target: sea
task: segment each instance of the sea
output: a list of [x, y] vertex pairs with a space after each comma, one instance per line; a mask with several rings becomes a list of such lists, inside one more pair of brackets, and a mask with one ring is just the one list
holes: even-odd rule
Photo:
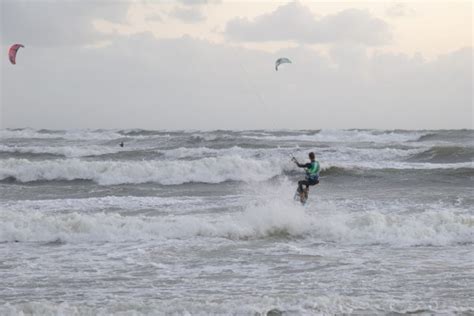
[[[132, 129], [122, 130], [88, 130], [0, 129], [0, 315], [339, 315], [474, 315], [474, 130], [380, 130], [360, 129], [338, 130], [247, 130], [185, 131]], [[314, 152], [321, 166], [320, 184], [310, 188], [308, 202], [304, 205], [293, 199], [297, 182], [304, 178], [304, 170], [295, 166], [290, 157], [306, 163], [309, 152]]]

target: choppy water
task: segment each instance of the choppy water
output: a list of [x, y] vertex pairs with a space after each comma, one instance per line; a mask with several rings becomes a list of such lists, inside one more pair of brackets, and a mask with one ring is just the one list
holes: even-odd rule
[[[235, 315], [356, 313], [365, 314], [415, 313], [420, 314], [474, 314], [474, 213], [473, 178], [474, 134], [472, 130], [430, 131], [329, 130], [313, 131], [211, 131], [80, 130], [60, 131], [24, 129], [0, 131], [0, 315], [71, 315], [212, 314]], [[289, 160], [291, 154], [304, 161], [309, 151], [315, 151], [323, 169], [321, 184], [311, 190], [308, 204], [304, 207], [292, 200], [297, 181], [304, 175]]]

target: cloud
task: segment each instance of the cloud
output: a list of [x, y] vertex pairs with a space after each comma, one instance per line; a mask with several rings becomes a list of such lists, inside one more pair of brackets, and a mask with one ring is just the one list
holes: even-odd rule
[[215, 4], [220, 3], [220, 0], [178, 0], [176, 1], [182, 5], [177, 7], [176, 7], [170, 12], [170, 16], [180, 20], [185, 23], [196, 23], [204, 21], [206, 17], [202, 9], [204, 5]]
[[[1, 60], [3, 79], [0, 99], [3, 109], [5, 127], [70, 128], [129, 128], [169, 129], [328, 128], [406, 128], [470, 128], [472, 123], [472, 48], [462, 49], [428, 62], [416, 56], [379, 53], [371, 56], [363, 45], [335, 44], [328, 58], [304, 46], [285, 49], [274, 54], [222, 44], [215, 44], [189, 37], [156, 40], [149, 32], [125, 37], [117, 37], [110, 46], [91, 49], [78, 49], [66, 46], [57, 48], [53, 55], [48, 47], [34, 49], [34, 53], [25, 49], [17, 65], [9, 65], [6, 59]], [[277, 72], [273, 69], [275, 58], [286, 55], [294, 62]]]
[[202, 21], [205, 20], [205, 16], [199, 8], [195, 7], [183, 8], [177, 7], [172, 11], [170, 15], [173, 17], [178, 19], [186, 23], [197, 23]]
[[237, 18], [232, 20], [227, 23], [225, 31], [228, 37], [235, 40], [253, 42], [278, 41], [292, 41], [304, 43], [327, 43], [344, 41], [364, 44], [367, 45], [382, 45], [388, 43], [391, 38], [391, 34], [388, 25], [382, 20], [373, 16], [367, 11], [355, 9], [350, 9], [342, 11], [336, 14], [324, 16], [320, 18], [316, 18], [309, 9], [298, 2], [293, 2], [288, 4], [281, 6], [271, 13], [262, 15], [252, 20], [245, 18]]
[[163, 20], [163, 19], [162, 15], [161, 15], [157, 13], [153, 13], [153, 14], [148, 15], [144, 18], [148, 21], [158, 22], [162, 22]]
[[178, 0], [176, 1], [182, 4], [191, 6], [192, 5], [199, 5], [206, 4], [212, 1], [209, 0]]
[[21, 42], [30, 46], [53, 46], [89, 44], [104, 39], [104, 35], [97, 32], [92, 23], [96, 19], [104, 19], [115, 22], [119, 22], [125, 19], [130, 3], [125, 2], [101, 1], [24, 1], [2, 0], [1, 5], [1, 19], [0, 30], [3, 36], [2, 40], [6, 43]]
[[406, 4], [402, 3], [395, 3], [386, 10], [386, 15], [392, 18], [396, 18], [401, 17], [412, 15], [415, 13], [414, 10], [409, 8]]
[[177, 0], [177, 2], [183, 5], [190, 6], [198, 6], [210, 4], [218, 4], [222, 3], [222, 0]]

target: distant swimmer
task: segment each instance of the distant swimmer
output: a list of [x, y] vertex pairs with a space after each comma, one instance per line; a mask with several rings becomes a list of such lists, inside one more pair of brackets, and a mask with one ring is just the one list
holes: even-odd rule
[[[319, 162], [315, 160], [315, 156], [314, 152], [310, 152], [309, 155], [310, 162], [305, 164], [301, 164], [295, 159], [297, 158], [292, 157], [292, 161], [294, 161], [299, 168], [305, 168], [306, 175], [305, 180], [298, 181], [298, 185], [297, 194], [299, 195], [301, 203], [304, 205], [308, 197], [309, 186], [315, 185], [319, 183], [319, 178], [320, 166]], [[305, 186], [305, 188], [302, 187]]]
[[119, 147], [124, 147], [124, 142], [123, 141], [119, 144], [121, 146]]

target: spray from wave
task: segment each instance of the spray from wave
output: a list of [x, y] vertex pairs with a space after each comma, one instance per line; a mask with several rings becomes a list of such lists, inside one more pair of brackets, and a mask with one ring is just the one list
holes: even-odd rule
[[[30, 204], [23, 202], [23, 209], [17, 205], [4, 205], [0, 213], [0, 242], [47, 242], [57, 240], [68, 242], [118, 242], [142, 240], [171, 239], [182, 239], [206, 237], [234, 239], [289, 238], [308, 238], [325, 242], [348, 244], [384, 244], [409, 246], [414, 245], [444, 245], [474, 242], [474, 216], [441, 205], [419, 211], [401, 212], [393, 212], [389, 209], [379, 209], [369, 206], [358, 211], [322, 201], [316, 201], [305, 208], [287, 198], [291, 194], [289, 187], [281, 185], [268, 188], [260, 188], [259, 199], [250, 201], [238, 200], [236, 205], [244, 203], [233, 212], [217, 215], [198, 212], [210, 206], [194, 199], [177, 202], [158, 198], [154, 216], [148, 215], [127, 216], [116, 213], [100, 212], [115, 203], [128, 199], [113, 197], [96, 200], [101, 202], [94, 212], [87, 212], [82, 208], [92, 208], [93, 201], [88, 199], [82, 203], [83, 207], [69, 212], [63, 212], [68, 204], [66, 200], [60, 206], [53, 204], [49, 211], [33, 209]], [[141, 202], [138, 198], [129, 202], [137, 208], [150, 207], [153, 201], [144, 200], [150, 204], [140, 206]], [[180, 215], [177, 210], [181, 208], [192, 212]], [[75, 206], [82, 205], [77, 200]]]

